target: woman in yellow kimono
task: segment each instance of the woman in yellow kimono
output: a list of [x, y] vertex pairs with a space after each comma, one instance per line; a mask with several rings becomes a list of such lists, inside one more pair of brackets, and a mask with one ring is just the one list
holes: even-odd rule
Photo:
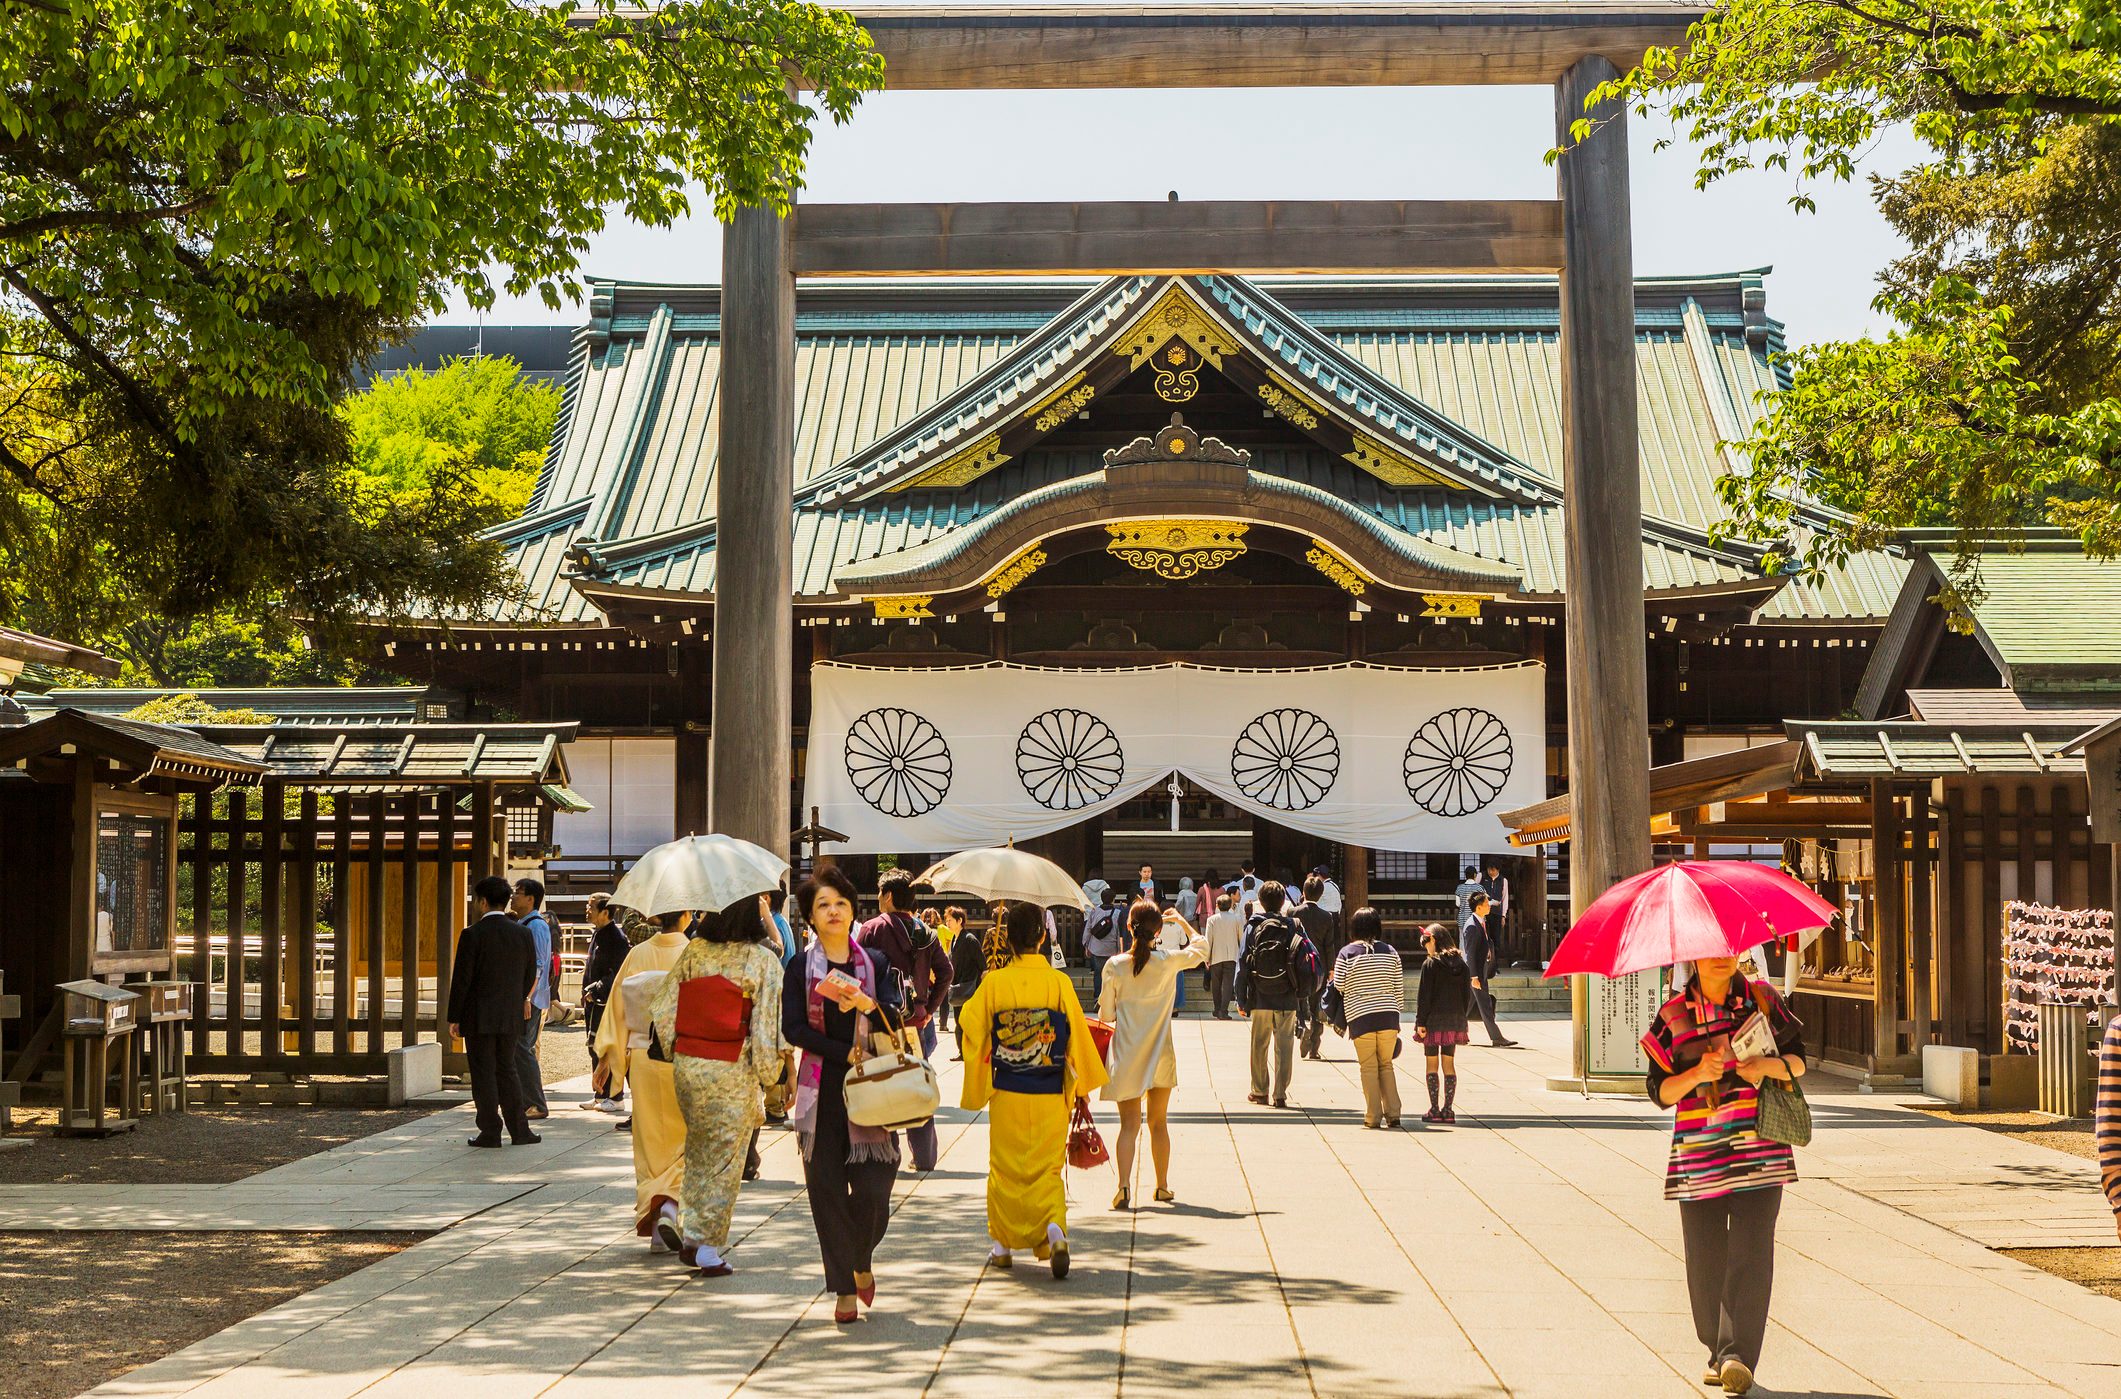
[[647, 1053], [650, 1031], [649, 1002], [686, 948], [690, 912], [657, 915], [658, 932], [630, 950], [615, 978], [614, 987], [599, 1025], [594, 1046], [600, 1060], [592, 1080], [602, 1086], [623, 1077], [632, 1091], [631, 1137], [636, 1179], [635, 1230], [654, 1246], [677, 1252], [682, 1242], [679, 1208], [684, 1159], [685, 1124], [677, 1101], [672, 1064], [651, 1059]]
[[1050, 1264], [1054, 1278], [1065, 1278], [1069, 1267], [1063, 1175], [1072, 1103], [1106, 1083], [1106, 1070], [1090, 1036], [1077, 995], [1066, 974], [1053, 968], [1040, 951], [1045, 935], [1043, 910], [1029, 903], [1010, 906], [1002, 919], [1013, 960], [988, 973], [960, 1013], [966, 1048], [962, 1107], [989, 1111], [990, 1163], [987, 1197], [989, 1230], [994, 1243], [988, 1265], [1002, 1269], [1013, 1265], [1013, 1250], [1028, 1247]]

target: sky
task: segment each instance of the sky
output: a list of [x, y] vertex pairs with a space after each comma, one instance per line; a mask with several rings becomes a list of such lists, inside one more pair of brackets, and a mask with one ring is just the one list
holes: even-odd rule
[[[814, 137], [803, 197], [821, 202], [1162, 199], [1174, 189], [1182, 199], [1552, 198], [1556, 174], [1541, 158], [1553, 142], [1554, 118], [1549, 88], [1485, 88], [1129, 91], [881, 92], [864, 99], [846, 126], [827, 126]], [[1772, 265], [1766, 307], [1796, 345], [1854, 337], [1881, 326], [1870, 306], [1876, 271], [1900, 251], [1863, 184], [1815, 186], [1818, 212], [1802, 215], [1787, 205], [1797, 183], [1787, 174], [1753, 172], [1697, 192], [1690, 144], [1666, 120], [1629, 118], [1633, 227], [1637, 275], [1717, 273]], [[635, 281], [719, 281], [720, 229], [708, 211], [667, 228], [647, 228], [617, 217], [593, 242], [583, 273]], [[488, 324], [576, 323], [584, 317], [574, 305], [554, 313], [533, 298], [505, 299], [486, 317]], [[1914, 163], [1913, 141], [1898, 137], [1874, 153], [1867, 167], [1888, 173]], [[459, 299], [442, 320], [464, 324], [474, 318]]]

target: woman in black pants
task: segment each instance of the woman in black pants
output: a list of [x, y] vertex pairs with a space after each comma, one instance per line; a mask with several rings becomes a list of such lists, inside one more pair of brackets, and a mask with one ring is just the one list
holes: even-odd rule
[[[897, 1134], [848, 1122], [843, 1084], [859, 1038], [883, 1027], [874, 1018], [880, 1004], [902, 1017], [904, 1004], [895, 975], [880, 955], [852, 943], [857, 891], [844, 874], [828, 867], [803, 883], [796, 895], [803, 917], [816, 936], [787, 966], [784, 983], [783, 1037], [802, 1051], [792, 1123], [799, 1134], [812, 1217], [819, 1239], [826, 1284], [836, 1295], [835, 1321], [844, 1324], [860, 1320], [860, 1305], [874, 1305], [873, 1253], [888, 1226], [890, 1199], [900, 1159]], [[835, 971], [854, 982], [852, 988], [832, 978]]]
[[[1720, 1383], [1727, 1396], [1749, 1393], [1759, 1363], [1772, 1289], [1776, 1221], [1785, 1184], [1796, 1180], [1792, 1148], [1759, 1135], [1759, 1099], [1775, 1079], [1791, 1083], [1805, 1074], [1801, 1025], [1766, 982], [1748, 982], [1732, 957], [1699, 960], [1686, 986], [1663, 1005], [1641, 1042], [1649, 1062], [1646, 1090], [1658, 1105], [1677, 1109], [1664, 1196], [1680, 1203], [1689, 1295], [1698, 1339], [1709, 1352], [1705, 1383]], [[1756, 1011], [1765, 1017], [1776, 1052], [1740, 1059], [1730, 1053], [1730, 1039]]]

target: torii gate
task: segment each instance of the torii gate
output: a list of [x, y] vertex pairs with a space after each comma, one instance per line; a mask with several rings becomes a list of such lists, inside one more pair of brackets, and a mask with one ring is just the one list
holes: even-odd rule
[[[1645, 639], [1640, 552], [1610, 545], [1640, 534], [1633, 274], [1625, 108], [1606, 103], [1595, 134], [1560, 160], [1557, 201], [810, 205], [781, 218], [764, 209], [741, 210], [724, 232], [718, 533], [747, 543], [722, 557], [716, 586], [708, 817], [713, 829], [784, 848], [791, 776], [792, 558], [796, 276], [1133, 272], [1559, 271], [1563, 388], [1569, 787], [1575, 798], [1573, 909], [1650, 863]], [[1590, 93], [1653, 46], [1680, 47], [1700, 8], [1645, 0], [1539, 0], [1535, 3], [1231, 4], [1187, 0], [1161, 5], [895, 7], [855, 12], [884, 57], [887, 87], [913, 90], [1541, 84], [1555, 89], [1557, 144], [1565, 145]], [[1588, 991], [1577, 978], [1575, 1072], [1585, 1075]]]

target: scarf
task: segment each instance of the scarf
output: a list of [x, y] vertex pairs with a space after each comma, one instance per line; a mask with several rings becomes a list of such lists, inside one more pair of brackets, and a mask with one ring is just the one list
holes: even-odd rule
[[1666, 1001], [1639, 1042], [1648, 1058], [1667, 1074], [1698, 1061], [1712, 1039], [1734, 1033], [1756, 1007], [1767, 1014], [1768, 1025], [1778, 1044], [1801, 1024], [1767, 982], [1751, 982], [1741, 974], [1733, 978], [1728, 995], [1722, 1002], [1711, 1001], [1702, 991], [1698, 978], [1690, 978], [1684, 990]]
[[[801, 1153], [808, 1162], [815, 1146], [816, 1110], [825, 1066], [821, 1058], [805, 1048], [799, 1067], [791, 1123], [798, 1132]], [[825, 1002], [819, 986], [831, 970], [820, 940], [813, 938], [802, 954], [805, 959], [806, 1014], [811, 1029], [822, 1035], [825, 1029]], [[898, 1154], [895, 1137], [884, 1129], [848, 1122], [848, 1162], [885, 1161], [897, 1164]], [[877, 992], [874, 965], [865, 949], [849, 942], [855, 974], [863, 994], [875, 1001]], [[866, 1046], [870, 1032], [868, 1015], [855, 1012], [855, 1042]]]

